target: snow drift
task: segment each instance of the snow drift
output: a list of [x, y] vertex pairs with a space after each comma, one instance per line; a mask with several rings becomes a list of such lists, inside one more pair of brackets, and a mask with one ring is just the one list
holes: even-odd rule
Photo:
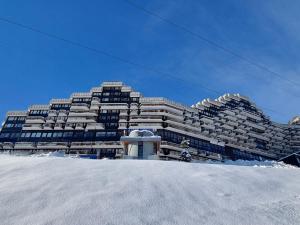
[[300, 169], [293, 168], [259, 167], [216, 164], [185, 163], [181, 162], [125, 160], [89, 160], [65, 158], [33, 157], [17, 157], [0, 155], [0, 214], [1, 224], [10, 225], [14, 224], [31, 225], [49, 224], [62, 225], [126, 224], [130, 225], [141, 224], [176, 224], [180, 225], [191, 224], [260, 224], [264, 225], [275, 224], [300, 224]]

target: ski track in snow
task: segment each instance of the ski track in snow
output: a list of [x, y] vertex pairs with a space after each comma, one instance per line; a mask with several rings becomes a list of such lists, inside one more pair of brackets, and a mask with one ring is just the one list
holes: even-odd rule
[[194, 224], [223, 225], [272, 225], [300, 225], [300, 169], [289, 167], [262, 167], [215, 164], [133, 160], [94, 160], [51, 157], [28, 157], [0, 155], [0, 225], [7, 225], [108, 225], [119, 224], [138, 225], [142, 224], [185, 225]]

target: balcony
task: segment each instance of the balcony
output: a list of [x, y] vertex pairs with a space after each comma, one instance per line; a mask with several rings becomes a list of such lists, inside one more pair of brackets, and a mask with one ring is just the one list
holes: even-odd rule
[[223, 135], [218, 135], [219, 138], [223, 140], [227, 140], [235, 142], [237, 142], [237, 139], [236, 138]]
[[71, 106], [70, 111], [73, 112], [82, 112], [89, 111], [89, 105], [84, 103], [73, 103]]
[[57, 111], [55, 110], [50, 110], [48, 114], [49, 117], [56, 117], [57, 115]]
[[66, 124], [65, 126], [65, 130], [74, 130], [76, 125], [72, 124]]
[[238, 123], [237, 122], [229, 121], [226, 123], [231, 126], [238, 126]]
[[130, 119], [130, 122], [143, 123], [150, 123], [148, 124], [153, 123], [159, 123], [163, 122], [161, 118], [156, 118], [158, 119], [152, 118], [137, 118], [135, 119]]
[[70, 112], [68, 116], [70, 117], [68, 118], [73, 117], [97, 117], [98, 115], [97, 113], [93, 112]]
[[238, 128], [234, 130], [236, 131], [234, 132], [236, 132], [244, 134], [246, 133], [246, 130], [245, 130]]
[[250, 126], [257, 129], [261, 131], [265, 131], [267, 129], [263, 126], [259, 125], [252, 122], [247, 121], [243, 124], [249, 126]]
[[25, 122], [27, 124], [41, 124], [45, 123], [45, 121], [44, 117], [40, 116], [31, 116], [27, 118]]
[[41, 124], [24, 124], [22, 130], [42, 130], [43, 129], [43, 125]]
[[236, 135], [235, 137], [239, 138], [237, 139], [247, 140], [249, 138], [247, 136], [241, 135]]
[[64, 128], [63, 129], [62, 124], [55, 124], [54, 129], [55, 130], [63, 130]]
[[68, 116], [68, 115], [67, 111], [59, 111], [58, 116], [60, 117], [64, 117]]
[[96, 119], [92, 118], [78, 117], [69, 117], [67, 121], [69, 123], [95, 123], [97, 122]]
[[75, 130], [84, 130], [85, 129], [84, 124], [78, 123], [80, 124], [76, 124]]
[[215, 129], [215, 126], [213, 125], [207, 124], [203, 124], [200, 126], [206, 129], [213, 130]]
[[201, 121], [209, 124], [213, 124], [214, 123], [213, 119], [209, 119], [209, 118], [204, 117], [199, 120]]
[[[229, 110], [226, 110], [222, 112], [224, 112], [224, 113], [232, 117], [235, 116], [235, 113]], [[227, 116], [226, 115], [226, 117], [227, 117]]]
[[86, 127], [86, 130], [101, 130], [105, 129], [102, 123], [90, 123], [92, 124], [88, 124]]
[[229, 120], [234, 122], [238, 120], [237, 119], [235, 116], [228, 115], [224, 117]]
[[92, 142], [72, 142], [70, 148], [71, 149], [75, 149], [79, 150], [84, 149], [90, 149], [94, 148], [92, 146]]
[[46, 124], [50, 124], [55, 123], [55, 120], [51, 118], [46, 118], [45, 123]]
[[36, 149], [36, 147], [33, 143], [29, 142], [17, 142], [14, 147], [15, 150], [29, 150], [33, 149], [32, 150]]
[[43, 129], [46, 130], [53, 130], [54, 126], [54, 124], [44, 124], [44, 125]]
[[222, 124], [224, 125], [219, 126], [225, 129], [233, 130], [233, 127], [230, 126], [226, 124]]
[[60, 143], [50, 142], [52, 143], [44, 142], [40, 142], [39, 144], [38, 142], [37, 149], [40, 150], [59, 150], [68, 149], [68, 147], [67, 143]]
[[237, 117], [237, 118], [241, 120], [246, 120], [247, 118], [247, 117], [239, 114], [235, 116]]
[[66, 122], [67, 121], [67, 117], [57, 117], [56, 123], [61, 123], [62, 124]]
[[269, 138], [266, 137], [262, 135], [255, 134], [251, 132], [248, 133], [248, 134], [250, 137], [254, 137], [261, 140], [268, 141], [269, 141]]
[[162, 124], [160, 123], [140, 123], [138, 124], [131, 124], [129, 128], [130, 129], [162, 129]]
[[6, 142], [2, 143], [2, 149], [5, 150], [13, 150], [14, 146], [14, 144], [10, 142]]
[[244, 111], [240, 114], [243, 114], [245, 116], [258, 121], [261, 121], [263, 119], [259, 116], [254, 114]]

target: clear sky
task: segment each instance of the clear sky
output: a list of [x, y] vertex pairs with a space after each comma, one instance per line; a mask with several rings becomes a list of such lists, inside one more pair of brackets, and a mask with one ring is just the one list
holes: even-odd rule
[[132, 0], [142, 6], [256, 62], [266, 66], [273, 71], [294, 82], [293, 84], [249, 64], [204, 42], [199, 39], [137, 9], [122, 0], [89, 0], [54, 0], [50, 1], [30, 0], [23, 1], [11, 0], [0, 0], [0, 17], [10, 19], [57, 35], [135, 62], [170, 74], [177, 79], [139, 68], [100, 54], [95, 53], [0, 21], [0, 120], [4, 120], [6, 110], [26, 110], [30, 104], [47, 104], [51, 98], [68, 98], [72, 92], [89, 91], [91, 87], [98, 86], [104, 81], [121, 80], [146, 96], [163, 96], [190, 105], [207, 98], [217, 98], [217, 94], [202, 88], [203, 85], [222, 93], [240, 93], [248, 96], [261, 107], [276, 110], [264, 112], [277, 122], [286, 122], [292, 117], [300, 113], [299, 99], [300, 95], [300, 23], [300, 1], [260, 0], [243, 1], [237, 0], [218, 1], [210, 0], [155, 0], [151, 1], [139, 0]]

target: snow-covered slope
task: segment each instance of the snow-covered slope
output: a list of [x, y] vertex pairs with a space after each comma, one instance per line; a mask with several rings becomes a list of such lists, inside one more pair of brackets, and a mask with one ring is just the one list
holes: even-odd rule
[[256, 224], [268, 225], [273, 224], [300, 224], [300, 169], [292, 168], [257, 167], [245, 166], [154, 161], [112, 160], [89, 160], [61, 158], [15, 157], [1, 155], [0, 160], [0, 223], [4, 225], [18, 225], [59, 224], [63, 225], [118, 224], [138, 225], [143, 224], [176, 224], [180, 225], [191, 224]]

